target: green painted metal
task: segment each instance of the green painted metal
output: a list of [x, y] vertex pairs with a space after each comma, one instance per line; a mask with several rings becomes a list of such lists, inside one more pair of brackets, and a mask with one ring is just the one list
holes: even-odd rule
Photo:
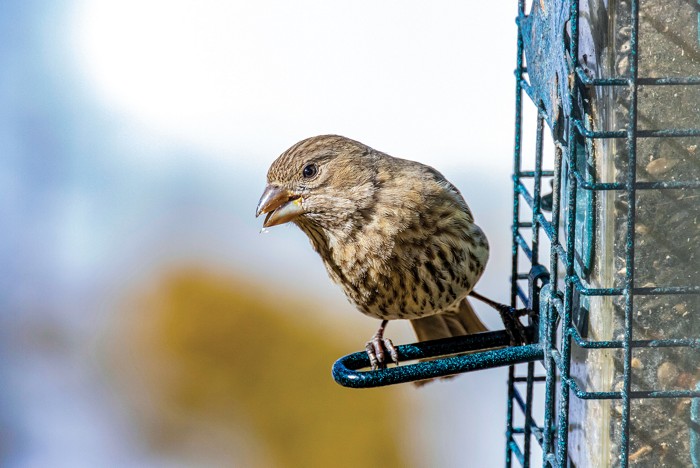
[[[363, 370], [370, 365], [363, 351], [338, 359], [333, 368], [333, 377], [342, 385], [357, 388], [381, 386], [509, 365], [506, 424], [505, 465], [529, 467], [533, 462], [533, 441], [541, 446], [543, 466], [566, 467], [569, 463], [569, 428], [571, 400], [618, 400], [621, 408], [617, 463], [623, 468], [630, 465], [630, 416], [634, 399], [692, 398], [689, 413], [691, 458], [695, 467], [700, 466], [700, 386], [694, 389], [635, 389], [632, 385], [632, 356], [634, 349], [700, 349], [700, 336], [675, 339], [635, 339], [632, 326], [635, 300], [664, 295], [693, 296], [700, 294], [700, 284], [638, 286], [635, 281], [636, 194], [650, 190], [700, 190], [700, 179], [637, 181], [637, 147], [640, 139], [700, 137], [700, 128], [674, 128], [638, 129], [638, 87], [700, 86], [700, 76], [639, 76], [640, 0], [629, 0], [629, 72], [623, 76], [591, 77], [579, 56], [579, 12], [595, 3], [576, 0], [545, 0], [533, 2], [531, 11], [526, 13], [524, 0], [518, 0], [516, 22], [518, 26], [516, 66], [513, 177], [511, 307], [526, 306], [533, 310], [527, 329], [535, 344], [509, 348], [506, 331], [398, 346], [400, 360], [420, 362], [375, 371]], [[607, 288], [592, 287], [586, 280], [596, 248], [594, 238], [597, 196], [611, 192], [626, 194], [624, 260], [626, 267], [622, 284]], [[622, 352], [621, 388], [611, 391], [587, 391], [571, 376], [572, 348], [583, 349], [616, 349]], [[586, 125], [587, 113], [581, 97], [592, 89], [619, 89], [628, 89], [628, 119], [623, 129], [595, 130]], [[605, 341], [590, 339], [580, 327], [585, 320], [581, 306], [593, 298], [610, 296], [623, 301], [624, 329], [618, 339]], [[623, 177], [613, 182], [602, 182], [587, 162], [595, 140], [624, 139], [628, 164]], [[533, 167], [523, 167], [523, 130], [523, 106], [532, 104], [538, 112]], [[543, 132], [550, 131], [555, 144], [553, 168], [543, 168]], [[533, 403], [538, 385], [544, 392], [544, 414], [533, 414]], [[541, 235], [546, 236], [550, 250], [547, 268], [539, 263], [542, 252]], [[552, 180], [552, 194], [544, 193]]]

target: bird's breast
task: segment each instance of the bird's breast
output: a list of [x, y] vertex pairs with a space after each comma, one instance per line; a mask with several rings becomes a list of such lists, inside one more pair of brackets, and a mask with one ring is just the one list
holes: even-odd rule
[[365, 314], [380, 319], [414, 319], [438, 313], [449, 308], [468, 294], [483, 272], [488, 256], [488, 246], [481, 230], [474, 225], [475, 230], [468, 235], [462, 232], [432, 232], [419, 229], [401, 232], [380, 242], [365, 233], [356, 237], [354, 242], [331, 243], [331, 253], [324, 261], [332, 279], [340, 284], [348, 298]]

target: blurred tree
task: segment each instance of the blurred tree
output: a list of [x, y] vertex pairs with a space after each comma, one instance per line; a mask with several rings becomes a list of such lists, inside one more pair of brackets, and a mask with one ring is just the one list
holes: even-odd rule
[[[243, 431], [264, 456], [245, 462], [284, 467], [409, 466], [400, 453], [395, 427], [404, 419], [401, 393], [395, 389], [360, 391], [341, 388], [330, 377], [331, 361], [343, 353], [341, 337], [333, 338], [331, 330], [319, 330], [299, 303], [271, 304], [264, 299], [264, 287], [255, 288], [246, 282], [193, 269], [170, 274], [142, 304], [131, 327], [141, 327], [137, 353], [153, 357], [152, 370], [141, 382], [150, 379], [156, 394], [148, 398], [151, 442], [166, 451], [187, 443], [192, 434], [192, 421], [209, 421], [209, 427], [230, 428], [231, 433]], [[216, 444], [213, 433], [208, 445]], [[237, 464], [235, 454], [229, 454]]]

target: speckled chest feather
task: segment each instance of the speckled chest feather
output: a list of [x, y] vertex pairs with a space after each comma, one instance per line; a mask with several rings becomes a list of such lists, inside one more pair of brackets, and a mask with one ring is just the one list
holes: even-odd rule
[[348, 298], [365, 314], [378, 319], [415, 319], [454, 309], [471, 290], [483, 272], [488, 258], [488, 245], [485, 235], [474, 222], [470, 212], [460, 193], [436, 171], [426, 166], [408, 161], [398, 160], [400, 164], [380, 165], [373, 181], [374, 189], [370, 203], [345, 217], [342, 226], [321, 226], [315, 223], [299, 223], [322, 258], [331, 278], [342, 287]]

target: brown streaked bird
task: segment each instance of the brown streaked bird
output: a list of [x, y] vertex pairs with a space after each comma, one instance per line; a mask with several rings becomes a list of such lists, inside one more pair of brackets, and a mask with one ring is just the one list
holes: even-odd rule
[[383, 336], [387, 320], [408, 319], [420, 341], [488, 331], [472, 309], [467, 297], [484, 271], [489, 254], [489, 247], [485, 234], [475, 223], [471, 212], [460, 192], [435, 169], [417, 162], [393, 157], [353, 140], [338, 135], [322, 135], [301, 141], [287, 150], [272, 163], [267, 175], [267, 186], [256, 209], [256, 216], [266, 213], [263, 228], [290, 222], [296, 224], [308, 237], [313, 247], [320, 255], [331, 279], [340, 285], [348, 298], [362, 313], [382, 321], [378, 331], [365, 346], [373, 369], [386, 366], [386, 352], [398, 365], [398, 356], [392, 342]]

